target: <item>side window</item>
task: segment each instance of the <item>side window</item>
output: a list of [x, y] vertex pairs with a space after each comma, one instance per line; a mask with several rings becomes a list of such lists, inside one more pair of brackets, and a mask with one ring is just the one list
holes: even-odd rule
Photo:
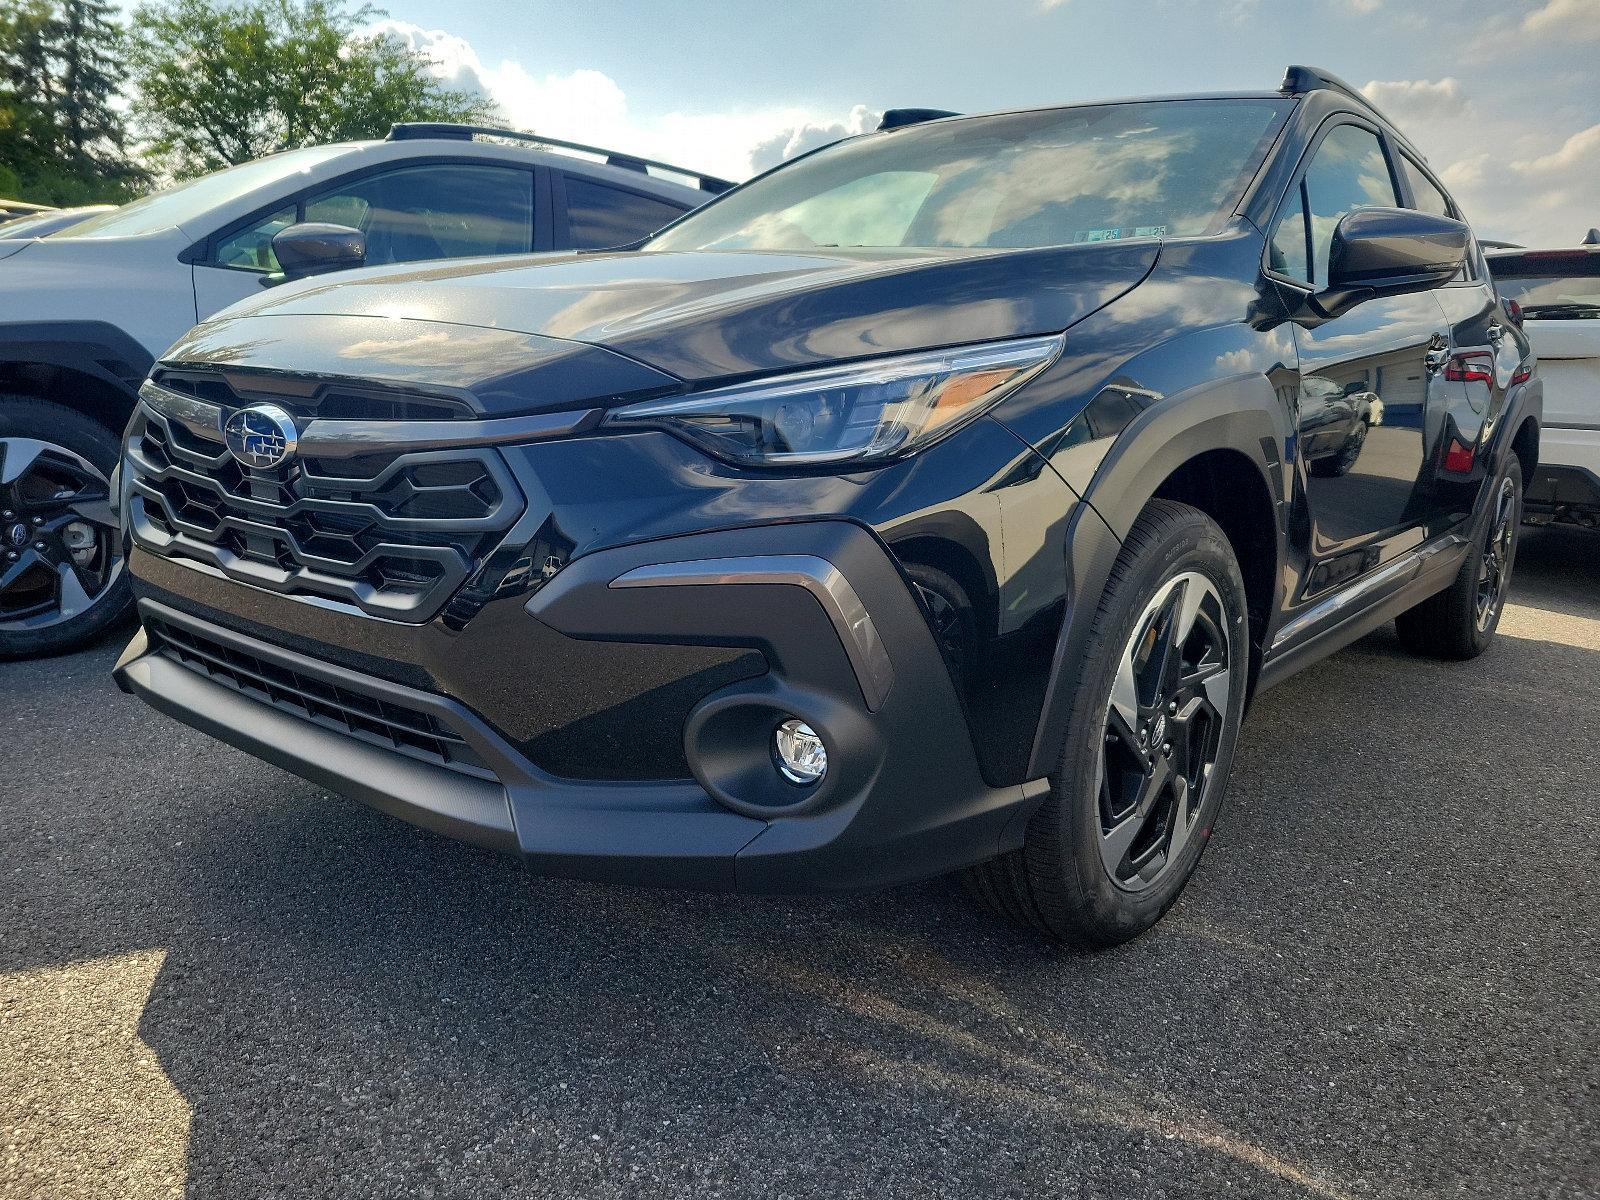
[[1269, 247], [1269, 266], [1273, 271], [1307, 283], [1311, 281], [1308, 231], [1303, 184], [1297, 184], [1287, 194], [1279, 211], [1275, 231]]
[[296, 222], [296, 208], [291, 206], [276, 212], [245, 229], [237, 231], [218, 244], [210, 260], [215, 265], [236, 269], [268, 273], [276, 272], [279, 268], [271, 243], [272, 236]]
[[501, 167], [442, 163], [401, 169], [364, 178], [307, 201], [303, 220], [332, 222], [359, 228], [367, 237], [367, 263], [375, 265], [466, 256], [520, 253], [532, 250], [532, 175], [530, 171]]
[[1350, 211], [1368, 207], [1396, 207], [1398, 199], [1383, 147], [1376, 135], [1356, 125], [1338, 125], [1324, 138], [1303, 178], [1310, 228], [1311, 282], [1320, 285], [1326, 283], [1329, 254], [1334, 232], [1339, 220]]
[[683, 215], [684, 207], [567, 174], [564, 179], [571, 245], [577, 249], [605, 248], [635, 242]]
[[1414, 207], [1421, 211], [1441, 216], [1451, 216], [1450, 203], [1440, 189], [1406, 156], [1400, 155], [1401, 168], [1406, 178], [1415, 201]]

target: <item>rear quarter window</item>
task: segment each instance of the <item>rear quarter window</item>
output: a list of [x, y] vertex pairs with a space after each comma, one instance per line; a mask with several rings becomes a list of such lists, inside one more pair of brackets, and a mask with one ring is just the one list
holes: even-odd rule
[[564, 181], [571, 248], [592, 249], [613, 247], [639, 241], [683, 215], [687, 207], [568, 174]]

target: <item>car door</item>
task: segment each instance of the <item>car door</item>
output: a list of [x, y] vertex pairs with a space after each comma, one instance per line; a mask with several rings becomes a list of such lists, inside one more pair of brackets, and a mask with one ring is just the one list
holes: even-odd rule
[[[1470, 247], [1467, 264], [1453, 281], [1433, 293], [1442, 307], [1449, 327], [1450, 355], [1439, 392], [1441, 403], [1427, 448], [1432, 478], [1430, 514], [1435, 524], [1448, 525], [1464, 519], [1471, 513], [1485, 472], [1477, 454], [1490, 435], [1507, 399], [1510, 382], [1524, 358], [1520, 340], [1499, 300], [1476, 244]], [[1461, 219], [1458, 209], [1426, 170], [1403, 151], [1396, 153], [1408, 205], [1422, 211]]]
[[367, 172], [318, 189], [309, 189], [218, 233], [194, 267], [197, 320], [202, 320], [229, 304], [258, 292], [278, 269], [270, 239], [281, 230], [301, 221], [331, 222], [359, 228], [367, 237], [367, 265], [526, 252], [534, 247], [534, 169], [479, 162], [438, 161]]
[[555, 244], [558, 249], [591, 249], [615, 247], [638, 242], [684, 214], [688, 208], [648, 194], [566, 171], [556, 173], [555, 204], [558, 215]]
[[[1422, 539], [1430, 501], [1425, 464], [1425, 432], [1431, 415], [1438, 407], [1450, 340], [1443, 310], [1432, 292], [1369, 300], [1331, 320], [1295, 327], [1301, 374], [1295, 404], [1297, 473], [1310, 517], [1311, 557], [1301, 599], [1323, 592], [1412, 548]], [[1325, 287], [1333, 231], [1344, 214], [1360, 207], [1399, 207], [1400, 195], [1383, 140], [1374, 128], [1353, 119], [1338, 119], [1322, 132], [1299, 179], [1281, 204], [1269, 244], [1269, 273], [1302, 289]]]

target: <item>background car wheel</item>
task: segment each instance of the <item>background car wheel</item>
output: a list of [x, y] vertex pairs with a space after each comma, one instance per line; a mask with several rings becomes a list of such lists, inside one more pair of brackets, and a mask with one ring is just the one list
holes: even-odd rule
[[120, 529], [112, 511], [109, 481], [121, 450], [117, 436], [97, 422], [59, 405], [24, 397], [0, 396], [0, 660], [67, 651], [99, 636], [128, 612], [132, 601], [124, 574]]
[[1396, 629], [1403, 646], [1418, 655], [1454, 660], [1470, 659], [1482, 653], [1493, 639], [1510, 588], [1522, 518], [1523, 484], [1519, 458], [1512, 452], [1507, 458], [1502, 476], [1494, 483], [1487, 525], [1450, 587], [1397, 617]]
[[1150, 928], [1175, 901], [1199, 861], [1221, 809], [1245, 701], [1249, 664], [1246, 595], [1227, 536], [1209, 517], [1186, 505], [1159, 500], [1148, 505], [1127, 537], [1095, 616], [1066, 741], [1050, 795], [1031, 822], [1022, 849], [970, 870], [968, 887], [991, 907], [1070, 945], [1095, 949], [1122, 943]]
[[1341, 477], [1347, 475], [1354, 467], [1362, 451], [1368, 432], [1368, 425], [1364, 421], [1357, 424], [1337, 454], [1323, 464], [1325, 469], [1323, 473], [1331, 477]]

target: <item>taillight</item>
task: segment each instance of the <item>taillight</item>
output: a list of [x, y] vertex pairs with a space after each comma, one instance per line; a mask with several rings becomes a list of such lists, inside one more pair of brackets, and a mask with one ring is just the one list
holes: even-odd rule
[[1524, 326], [1524, 315], [1520, 303], [1514, 299], [1507, 299], [1504, 304], [1508, 317], [1515, 326], [1520, 329]]
[[1450, 381], [1491, 383], [1492, 379], [1493, 355], [1487, 351], [1466, 351], [1458, 353], [1451, 358], [1445, 372], [1445, 378]]
[[1524, 362], [1516, 371], [1513, 375], [1510, 382], [1510, 386], [1516, 386], [1527, 382], [1531, 379], [1533, 371], [1533, 366], [1531, 362]]
[[1466, 473], [1471, 471], [1475, 460], [1475, 448], [1464, 445], [1457, 439], [1452, 438], [1445, 458], [1444, 469], [1449, 472], [1456, 473]]

